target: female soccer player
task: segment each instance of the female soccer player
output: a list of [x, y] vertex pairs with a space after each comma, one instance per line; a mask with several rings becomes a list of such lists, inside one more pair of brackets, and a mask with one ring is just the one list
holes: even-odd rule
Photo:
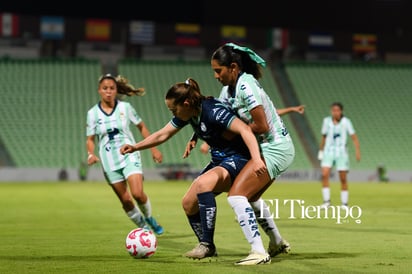
[[[282, 238], [276, 225], [264, 201], [260, 197], [278, 176], [288, 169], [294, 158], [295, 154], [294, 144], [288, 132], [273, 103], [258, 81], [262, 76], [262, 69], [266, 64], [264, 60], [251, 49], [232, 43], [227, 43], [218, 48], [213, 54], [211, 60], [211, 66], [214, 72], [214, 76], [223, 86], [220, 99], [236, 111], [238, 116], [249, 125], [258, 140], [267, 169], [264, 175], [254, 176], [252, 167], [249, 162], [237, 176], [228, 194], [228, 201], [237, 215], [238, 221], [246, 238], [251, 245], [250, 255], [236, 263], [240, 265], [263, 264], [269, 261], [267, 257], [259, 231], [253, 222], [256, 218], [255, 211], [259, 216], [258, 221], [270, 239], [268, 252], [272, 257], [282, 253], [288, 253], [290, 249], [290, 244]], [[261, 208], [264, 212], [259, 212]]]
[[349, 158], [347, 148], [347, 140], [348, 134], [352, 138], [355, 148], [356, 157], [357, 161], [360, 161], [361, 157], [359, 141], [351, 121], [350, 119], [343, 115], [343, 105], [339, 102], [333, 102], [330, 108], [331, 115], [323, 119], [321, 133], [322, 135], [318, 157], [321, 161], [322, 177], [322, 187], [323, 207], [329, 207], [331, 202], [330, 195], [329, 179], [331, 169], [334, 165], [338, 171], [341, 184], [341, 201], [342, 207], [348, 207], [348, 192], [347, 173], [349, 170]]
[[[196, 203], [197, 207], [191, 204], [182, 203], [191, 226], [199, 240], [199, 244], [192, 250], [186, 253], [186, 257], [200, 259], [217, 255], [213, 239], [216, 216], [216, 209], [215, 193], [227, 192], [241, 169], [247, 162], [255, 177], [259, 177], [266, 173], [266, 167], [261, 157], [259, 148], [256, 138], [250, 128], [236, 116], [234, 112], [226, 105], [212, 97], [206, 97], [201, 94], [200, 89], [196, 81], [189, 78], [186, 82], [179, 82], [172, 86], [168, 91], [165, 98], [165, 103], [174, 116], [172, 120], [161, 129], [134, 145], [126, 144], [120, 150], [122, 154], [132, 153], [137, 150], [143, 150], [164, 143], [186, 125], [190, 124], [197, 136], [207, 142], [212, 148], [212, 160], [192, 183], [183, 200]], [[195, 212], [188, 211], [195, 208]], [[271, 261], [269, 254], [267, 260]]]
[[[86, 145], [88, 153], [88, 164], [92, 165], [97, 162], [101, 161], [105, 177], [112, 188], [120, 200], [125, 211], [131, 220], [139, 227], [144, 227], [148, 224], [155, 233], [159, 235], [163, 233], [163, 227], [159, 225], [152, 215], [152, 207], [148, 196], [143, 190], [143, 182], [142, 165], [140, 153], [136, 152], [128, 155], [123, 155], [118, 151], [122, 145], [135, 143], [135, 140], [130, 130], [130, 123], [134, 124], [139, 130], [144, 138], [151, 134], [144, 123], [130, 103], [118, 100], [118, 95], [144, 95], [144, 88], [135, 88], [129, 84], [127, 79], [121, 76], [114, 77], [110, 73], [99, 78], [98, 85], [98, 92], [100, 96], [101, 100], [87, 112], [87, 140]], [[162, 162], [162, 153], [155, 147], [151, 150], [154, 161], [158, 163]], [[95, 140], [97, 136], [98, 144], [99, 157], [95, 155]], [[129, 194], [127, 183], [128, 183], [130, 190]], [[137, 202], [137, 207], [133, 199]]]

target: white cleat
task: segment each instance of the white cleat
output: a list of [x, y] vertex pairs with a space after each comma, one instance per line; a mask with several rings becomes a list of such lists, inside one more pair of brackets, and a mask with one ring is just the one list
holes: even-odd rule
[[349, 208], [347, 204], [343, 204], [339, 207], [342, 209], [348, 210]]
[[328, 200], [328, 202], [325, 202], [319, 207], [325, 209], [331, 206], [331, 204]]
[[269, 243], [268, 252], [269, 254], [272, 258], [280, 254], [287, 254], [290, 252], [291, 248], [290, 243], [285, 240], [283, 238], [279, 244], [273, 244]]
[[256, 251], [251, 251], [249, 255], [247, 257], [236, 262], [235, 265], [251, 265], [270, 264], [271, 262], [271, 258], [269, 254], [265, 253], [264, 254], [255, 252]]

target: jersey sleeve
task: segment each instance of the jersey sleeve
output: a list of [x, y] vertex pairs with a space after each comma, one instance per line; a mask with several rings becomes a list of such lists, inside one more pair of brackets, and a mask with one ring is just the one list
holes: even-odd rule
[[327, 118], [324, 118], [322, 123], [321, 134], [323, 135], [327, 135], [328, 127]]
[[248, 82], [245, 82], [241, 83], [240, 87], [237, 92], [239, 93], [238, 96], [243, 100], [245, 105], [248, 110], [249, 111], [250, 111], [256, 107], [263, 104], [259, 93], [260, 87], [255, 84], [252, 84]]
[[131, 122], [135, 125], [137, 125], [141, 123], [142, 121], [141, 117], [138, 115], [134, 107], [130, 104], [128, 104], [128, 116]]
[[89, 136], [96, 135], [96, 122], [90, 110], [87, 114], [86, 125], [86, 136]]
[[347, 130], [349, 135], [351, 135], [355, 134], [355, 130], [352, 123], [350, 119], [347, 119]]
[[180, 129], [186, 126], [189, 123], [186, 121], [180, 120], [179, 118], [175, 117], [174, 116], [170, 122], [171, 123], [173, 127]]

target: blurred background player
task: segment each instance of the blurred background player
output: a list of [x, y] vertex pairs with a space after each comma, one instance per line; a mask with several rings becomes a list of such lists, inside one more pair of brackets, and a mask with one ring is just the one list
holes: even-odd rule
[[[103, 171], [106, 179], [120, 200], [124, 210], [132, 221], [139, 227], [144, 227], [149, 225], [154, 232], [159, 235], [163, 233], [163, 227], [159, 225], [152, 215], [152, 206], [149, 198], [143, 190], [143, 177], [141, 157], [139, 152], [126, 155], [122, 155], [119, 150], [122, 145], [136, 143], [130, 128], [130, 123], [134, 124], [139, 130], [141, 134], [144, 138], [151, 134], [144, 123], [130, 103], [119, 100], [117, 96], [124, 95], [130, 96], [135, 95], [141, 96], [145, 92], [143, 88], [135, 88], [129, 83], [127, 79], [121, 76], [115, 77], [109, 74], [107, 74], [99, 78], [98, 87], [98, 92], [100, 96], [101, 100], [87, 112], [87, 140], [86, 145], [88, 153], [88, 164], [92, 165], [99, 161], [102, 163]], [[153, 160], [157, 163], [162, 163], [162, 153], [156, 148], [151, 149]], [[99, 158], [94, 154], [96, 135], [98, 143]], [[133, 199], [137, 202], [137, 207]], [[130, 194], [128, 191], [129, 184]]]
[[320, 144], [320, 149], [318, 154], [318, 158], [321, 162], [322, 178], [322, 192], [323, 202], [322, 206], [326, 207], [331, 205], [330, 190], [330, 186], [329, 181], [331, 168], [334, 166], [338, 172], [341, 185], [341, 203], [343, 207], [347, 207], [349, 195], [348, 190], [347, 174], [349, 170], [349, 157], [347, 147], [347, 137], [351, 136], [355, 147], [356, 159], [360, 162], [361, 157], [359, 140], [355, 132], [354, 128], [350, 119], [343, 115], [343, 105], [339, 102], [333, 102], [330, 108], [331, 115], [324, 118], [321, 131], [322, 136]]

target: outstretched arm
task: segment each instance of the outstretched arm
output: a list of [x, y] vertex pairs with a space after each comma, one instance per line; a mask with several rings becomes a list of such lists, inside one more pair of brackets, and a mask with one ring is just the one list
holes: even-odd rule
[[303, 114], [305, 110], [305, 105], [299, 105], [297, 106], [290, 107], [279, 109], [277, 109], [277, 114], [281, 116], [287, 114], [291, 112], [296, 112], [300, 114]]
[[[163, 157], [161, 152], [155, 147], [152, 147], [151, 150], [153, 160], [157, 163], [161, 163], [163, 161]], [[150, 136], [150, 133], [144, 122], [140, 122], [137, 126], [143, 138], [148, 138], [146, 137]]]
[[134, 145], [125, 145], [120, 148], [120, 151], [122, 154], [131, 153], [138, 150], [143, 150], [145, 149], [154, 147], [161, 144], [165, 142], [180, 130], [179, 128], [175, 128], [171, 123], [169, 123], [166, 125], [161, 129], [157, 131], [146, 137], [146, 138]]
[[361, 157], [360, 149], [360, 145], [359, 140], [356, 134], [352, 134], [354, 135], [351, 135], [355, 148], [356, 158], [357, 161], [360, 161]]

